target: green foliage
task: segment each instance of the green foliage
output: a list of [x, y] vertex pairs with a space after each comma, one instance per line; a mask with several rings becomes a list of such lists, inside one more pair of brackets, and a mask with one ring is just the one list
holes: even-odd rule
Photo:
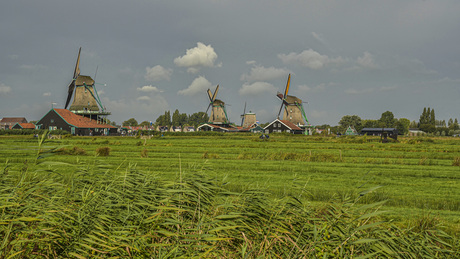
[[129, 120], [123, 122], [122, 125], [123, 126], [138, 126], [138, 123], [136, 119], [135, 118], [132, 118], [128, 119]]
[[59, 154], [66, 155], [86, 155], [86, 151], [84, 149], [77, 146], [74, 146], [74, 147], [70, 149], [65, 147], [57, 150], [58, 153], [59, 151]]
[[362, 122], [360, 117], [356, 115], [344, 115], [339, 122], [340, 129], [340, 132], [344, 132], [349, 126], [353, 126], [358, 132], [362, 129]]

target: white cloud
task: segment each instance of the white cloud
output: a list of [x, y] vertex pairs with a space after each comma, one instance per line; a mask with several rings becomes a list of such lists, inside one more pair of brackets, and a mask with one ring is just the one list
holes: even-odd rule
[[11, 87], [9, 86], [4, 85], [6, 84], [1, 83], [0, 84], [0, 95], [5, 95], [11, 93]]
[[152, 99], [148, 96], [141, 96], [139, 97], [135, 100], [142, 101], [148, 101]]
[[190, 96], [198, 94], [204, 94], [207, 89], [211, 88], [212, 85], [211, 84], [205, 77], [201, 76], [197, 77], [199, 78], [194, 79], [194, 80], [188, 88], [178, 91], [179, 96], [180, 95], [183, 95]]
[[358, 65], [364, 68], [371, 68], [369, 69], [377, 68], [377, 64], [376, 66], [373, 56], [373, 55], [368, 52], [364, 52], [364, 53], [362, 57], [358, 57], [357, 61]]
[[286, 69], [271, 67], [266, 68], [262, 66], [256, 65], [251, 68], [251, 70], [248, 76], [248, 74], [243, 74], [240, 79], [243, 81], [251, 82], [258, 81], [265, 81], [287, 76], [290, 72]]
[[311, 49], [302, 52], [298, 54], [299, 53], [292, 52], [288, 54], [279, 54], [278, 56], [282, 61], [283, 63], [288, 64], [294, 64], [299, 65], [313, 69], [320, 69], [326, 66], [335, 64], [336, 65], [344, 63], [346, 61], [342, 57], [334, 58], [330, 58], [326, 55], [322, 55], [319, 53]]
[[148, 92], [159, 93], [164, 92], [156, 87], [157, 86], [147, 85], [149, 86], [144, 86], [141, 88], [137, 88], [137, 91], [144, 92]]
[[46, 92], [42, 94], [44, 95], [42, 96], [51, 96], [51, 92]]
[[383, 86], [385, 87], [381, 87], [380, 86], [379, 91], [389, 91], [394, 90], [398, 88], [397, 86]]
[[165, 80], [169, 81], [173, 72], [172, 69], [167, 69], [161, 66], [162, 65], [158, 65], [153, 67], [146, 67], [146, 73], [144, 77], [146, 81], [158, 81]]
[[197, 73], [201, 67], [210, 67], [221, 66], [221, 64], [215, 65], [214, 63], [218, 56], [214, 50], [210, 45], [206, 45], [200, 42], [198, 42], [196, 47], [186, 50], [186, 54], [184, 56], [175, 58], [174, 61], [175, 64], [180, 67], [188, 67], [187, 71], [190, 73]]
[[275, 94], [276, 93], [276, 89], [272, 84], [264, 82], [256, 82], [252, 84], [243, 84], [243, 86], [238, 91], [240, 95], [257, 95], [267, 93], [271, 93]]

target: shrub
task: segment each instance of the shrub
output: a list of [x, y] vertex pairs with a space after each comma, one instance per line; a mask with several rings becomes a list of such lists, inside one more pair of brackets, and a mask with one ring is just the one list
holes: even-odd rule
[[111, 148], [109, 147], [100, 147], [96, 149], [96, 155], [99, 156], [109, 156], [110, 154]]
[[460, 157], [454, 157], [454, 159], [452, 165], [455, 166], [460, 166]]

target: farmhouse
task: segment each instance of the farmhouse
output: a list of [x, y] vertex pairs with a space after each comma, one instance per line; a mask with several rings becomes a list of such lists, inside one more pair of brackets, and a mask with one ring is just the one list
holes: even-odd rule
[[66, 109], [51, 109], [47, 114], [36, 123], [36, 127], [39, 129], [43, 129], [56, 130], [58, 129], [67, 131], [74, 135], [92, 136], [93, 135], [102, 135], [117, 134], [117, 127], [104, 123], [100, 121], [77, 115], [70, 111]]
[[356, 130], [353, 126], [350, 125], [345, 132], [345, 135], [349, 135], [350, 136], [354, 135], [358, 135], [357, 131]]
[[35, 124], [31, 123], [17, 123], [11, 128], [14, 129], [35, 129]]
[[267, 134], [270, 133], [279, 132], [277, 133], [285, 132], [295, 134], [304, 134], [305, 131], [301, 128], [297, 126], [293, 123], [287, 120], [284, 120], [276, 119], [264, 128], [264, 132]]
[[0, 129], [10, 129], [17, 123], [27, 123], [27, 120], [23, 117], [5, 117], [0, 120]]
[[229, 125], [226, 128], [224, 125], [208, 124], [202, 124], [196, 129], [199, 131], [207, 131], [226, 132], [235, 132], [239, 131], [238, 129]]

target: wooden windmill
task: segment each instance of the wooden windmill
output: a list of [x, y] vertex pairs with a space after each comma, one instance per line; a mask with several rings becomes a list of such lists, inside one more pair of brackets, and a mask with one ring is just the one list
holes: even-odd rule
[[66, 110], [74, 94], [74, 98], [72, 104], [69, 108], [69, 110], [77, 114], [94, 119], [99, 119], [99, 116], [109, 115], [111, 113], [106, 111], [101, 102], [95, 87], [95, 81], [90, 76], [80, 75], [80, 70], [79, 66], [80, 60], [81, 47], [80, 47], [74, 72], [72, 80], [68, 87], [68, 94], [65, 106]]
[[210, 102], [206, 111], [206, 114], [211, 106], [212, 107], [211, 112], [211, 114], [209, 118], [209, 123], [214, 124], [227, 124], [231, 123], [229, 122], [225, 107], [225, 103], [222, 101], [216, 98], [219, 89], [219, 85], [217, 85], [217, 86], [214, 93], [212, 93], [210, 89], [207, 90], [207, 94], [209, 98]]
[[256, 118], [256, 114], [251, 112], [251, 111], [248, 113], [246, 113], [246, 101], [245, 103], [244, 110], [242, 115], [241, 116], [242, 120], [241, 125], [243, 128], [249, 128], [249, 127], [257, 122]]
[[284, 106], [283, 120], [286, 120], [298, 126], [311, 126], [308, 121], [301, 99], [295, 96], [288, 95], [289, 88], [290, 84], [290, 74], [289, 74], [286, 87], [283, 95], [282, 93], [278, 92], [277, 97], [282, 101], [280, 109], [278, 115], [278, 120], [282, 111]]

